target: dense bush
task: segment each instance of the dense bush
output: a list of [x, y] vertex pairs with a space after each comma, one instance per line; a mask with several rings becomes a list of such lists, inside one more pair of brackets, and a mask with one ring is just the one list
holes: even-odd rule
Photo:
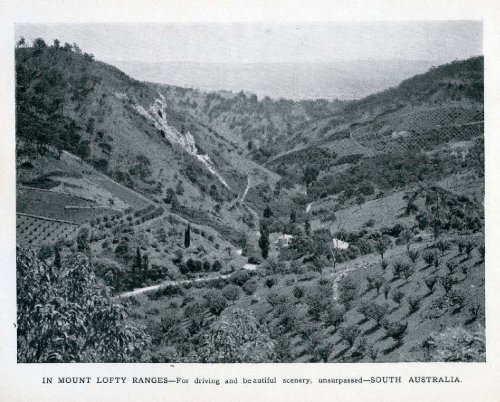
[[61, 267], [48, 264], [37, 259], [32, 252], [20, 249], [17, 254], [18, 362], [135, 362], [148, 358], [144, 353], [150, 340], [141, 329], [128, 321], [125, 309], [121, 304], [115, 303], [109, 298], [109, 291], [95, 276], [87, 258], [81, 254], [72, 255], [62, 261]]

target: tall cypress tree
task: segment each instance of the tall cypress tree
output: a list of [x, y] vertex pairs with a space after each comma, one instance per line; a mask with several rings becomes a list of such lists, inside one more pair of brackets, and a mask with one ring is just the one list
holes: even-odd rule
[[311, 232], [311, 226], [309, 220], [306, 219], [305, 222], [305, 231], [306, 235], [308, 235], [309, 236]]
[[267, 229], [265, 226], [260, 226], [260, 231], [259, 246], [261, 250], [261, 254], [264, 259], [268, 259], [267, 258], [269, 254], [269, 245], [270, 245], [269, 241], [269, 237]]
[[54, 258], [54, 266], [58, 268], [61, 268], [61, 256], [60, 252], [59, 247], [55, 247], [54, 250], [55, 255]]
[[143, 281], [144, 280], [146, 279], [149, 268], [149, 257], [146, 253], [142, 258], [141, 273]]
[[188, 222], [188, 226], [186, 230], [185, 231], [184, 242], [185, 248], [189, 248], [190, 246], [190, 225]]
[[134, 261], [132, 265], [132, 281], [134, 285], [136, 285], [138, 281], [141, 274], [141, 270], [142, 260], [140, 249], [138, 246], [136, 250], [136, 255], [134, 259]]

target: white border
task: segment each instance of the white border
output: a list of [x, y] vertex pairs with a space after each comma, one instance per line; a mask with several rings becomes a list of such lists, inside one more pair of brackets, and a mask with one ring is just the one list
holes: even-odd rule
[[[252, 1], [207, 0], [201, 1], [130, 0], [56, 0], [3, 0], [0, 4], [0, 111], [0, 341], [0, 400], [10, 401], [25, 400], [48, 401], [69, 400], [206, 400], [302, 400], [384, 400], [434, 400], [444, 397], [456, 401], [492, 401], [500, 399], [496, 391], [500, 360], [499, 349], [500, 330], [498, 317], [500, 289], [499, 272], [500, 251], [497, 247], [500, 218], [498, 213], [500, 180], [500, 126], [498, 116], [498, 106], [500, 102], [500, 42], [499, 38], [500, 8], [496, 1], [385, 0], [299, 1], [258, 0]], [[254, 22], [310, 22], [342, 20], [445, 20], [449, 19], [475, 19], [484, 21], [486, 144], [486, 202], [487, 270], [486, 286], [487, 302], [487, 363], [461, 364], [430, 364], [412, 363], [382, 364], [328, 364], [196, 365], [184, 364], [173, 367], [167, 364], [146, 365], [98, 364], [41, 364], [29, 365], [16, 363], [15, 298], [15, 180], [14, 170], [14, 22], [21, 22]], [[169, 385], [41, 385], [42, 375], [87, 376], [208, 376], [226, 378], [237, 377], [287, 376], [317, 378], [321, 376], [361, 376], [384, 375], [403, 376], [436, 375], [459, 376], [463, 382], [459, 384], [391, 385], [363, 386], [341, 385], [298, 385], [280, 386], [260, 385], [217, 386], [213, 385], [185, 387]]]

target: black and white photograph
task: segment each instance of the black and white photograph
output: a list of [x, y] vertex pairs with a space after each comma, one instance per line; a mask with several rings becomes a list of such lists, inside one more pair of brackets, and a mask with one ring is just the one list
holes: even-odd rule
[[485, 191], [483, 23], [471, 20], [415, 21], [347, 21], [324, 23], [49, 23], [20, 23], [15, 25], [15, 114], [17, 363], [335, 363], [486, 362], [484, 195]]

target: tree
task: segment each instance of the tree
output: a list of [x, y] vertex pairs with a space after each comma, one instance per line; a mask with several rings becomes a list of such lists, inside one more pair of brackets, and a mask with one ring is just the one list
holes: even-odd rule
[[260, 235], [258, 243], [261, 250], [261, 254], [264, 259], [267, 259], [269, 254], [269, 250], [270, 244], [268, 232], [267, 228], [263, 225], [261, 225], [260, 230]]
[[149, 257], [146, 253], [142, 258], [141, 271], [142, 278], [143, 280], [147, 279], [148, 275], [149, 267]]
[[59, 49], [60, 47], [60, 41], [58, 39], [54, 39], [53, 43], [54, 43], [53, 47], [56, 49]]
[[338, 290], [339, 292], [339, 299], [346, 308], [349, 309], [352, 302], [357, 296], [358, 292], [358, 287], [356, 283], [350, 277], [346, 277], [339, 282]]
[[36, 38], [33, 42], [33, 47], [36, 49], [43, 49], [47, 47], [47, 45], [45, 41], [41, 38]]
[[408, 327], [408, 322], [402, 323], [404, 322], [392, 322], [392, 323], [386, 320], [382, 323], [382, 325], [387, 332], [388, 335], [394, 339], [397, 343], [399, 345], [401, 344], [404, 337], [407, 331]]
[[470, 259], [472, 251], [475, 249], [476, 245], [476, 244], [470, 241], [469, 241], [465, 243], [465, 251], [467, 255], [467, 258]]
[[481, 261], [485, 262], [485, 246], [484, 244], [480, 246], [479, 245], [478, 249], [480, 253], [481, 259]]
[[386, 281], [382, 275], [378, 275], [374, 277], [373, 281], [373, 285], [376, 290], [378, 295], [380, 291], [380, 289], [386, 282]]
[[442, 240], [441, 240], [437, 242], [436, 246], [441, 253], [441, 255], [444, 255], [446, 251], [450, 249], [451, 246], [449, 242]]
[[273, 214], [269, 206], [269, 205], [264, 209], [263, 214], [264, 218], [270, 218]]
[[378, 240], [375, 245], [376, 252], [377, 251], [380, 255], [383, 260], [384, 259], [384, 255], [386, 251], [392, 244], [391, 240], [388, 236], [384, 236]]
[[339, 331], [340, 336], [342, 340], [348, 343], [350, 349], [354, 344], [356, 339], [360, 333], [361, 331], [359, 327], [354, 325], [350, 325], [350, 326], [341, 327]]
[[21, 36], [19, 40], [17, 41], [16, 46], [16, 47], [20, 48], [18, 47], [24, 47], [26, 43], [25, 38]]
[[258, 278], [251, 278], [245, 282], [242, 288], [247, 295], [253, 295], [256, 291], [258, 289], [259, 283], [257, 279]]
[[420, 255], [418, 250], [408, 250], [407, 253], [408, 257], [411, 261], [412, 263], [416, 263], [417, 259], [418, 261], [419, 255]]
[[276, 286], [277, 281], [275, 277], [269, 277], [265, 279], [265, 284], [269, 289], [272, 288], [275, 284]]
[[275, 345], [265, 328], [261, 325], [250, 310], [236, 309], [230, 312], [224, 312], [220, 318], [212, 324], [202, 340], [202, 345], [199, 352], [201, 362], [212, 363], [253, 363], [272, 362], [276, 360]]
[[234, 302], [238, 299], [239, 295], [239, 290], [238, 286], [231, 284], [225, 286], [222, 290], [222, 294], [226, 299], [234, 304]]
[[18, 333], [17, 354], [19, 362], [135, 362], [144, 361], [148, 357], [143, 353], [148, 347], [150, 340], [143, 330], [130, 322], [127, 317], [127, 313], [122, 303], [115, 303], [110, 297], [110, 292], [94, 274], [94, 270], [86, 256], [80, 253], [70, 255], [63, 260], [60, 268], [37, 259], [31, 250], [18, 249], [16, 260], [17, 264], [17, 315]]
[[307, 187], [316, 180], [318, 175], [319, 175], [319, 170], [316, 168], [310, 165], [308, 165], [305, 169], [303, 175], [303, 179]]
[[222, 264], [219, 260], [215, 260], [213, 264], [212, 265], [212, 270], [216, 272], [220, 271], [222, 268]]
[[404, 263], [402, 267], [402, 271], [403, 275], [405, 278], [406, 283], [408, 283], [409, 278], [413, 275], [415, 269], [414, 266], [409, 263]]
[[437, 282], [437, 277], [433, 276], [429, 276], [424, 279], [424, 282], [430, 293], [432, 293], [434, 290], [435, 286]]
[[45, 260], [49, 258], [53, 255], [53, 249], [50, 245], [46, 244], [41, 246], [37, 254], [37, 258], [42, 259], [40, 260]]
[[210, 312], [211, 312], [215, 315], [220, 315], [227, 305], [226, 299], [220, 290], [210, 289], [204, 296], [207, 301], [207, 305]]
[[418, 296], [408, 296], [407, 299], [409, 310], [410, 315], [416, 312], [420, 308], [421, 298]]
[[410, 249], [410, 245], [413, 238], [413, 233], [410, 229], [406, 229], [401, 233], [401, 237], [402, 237], [406, 245], [408, 252]]
[[430, 252], [423, 255], [423, 258], [429, 268], [431, 266], [436, 258], [436, 256], [434, 253]]
[[188, 226], [186, 230], [185, 229], [184, 238], [184, 244], [185, 248], [189, 248], [191, 243], [190, 229], [190, 225], [188, 222]]
[[56, 246], [54, 248], [54, 266], [59, 269], [61, 268], [61, 258], [60, 247]]
[[292, 292], [293, 296], [298, 299], [301, 299], [304, 295], [305, 291], [303, 286], [297, 285], [293, 288]]
[[310, 236], [311, 232], [311, 225], [308, 219], [306, 219], [304, 225], [305, 234], [308, 236]]
[[77, 251], [81, 252], [85, 252], [89, 251], [89, 246], [88, 242], [89, 238], [89, 229], [86, 227], [82, 227], [79, 231], [76, 238], [77, 247]]
[[290, 223], [292, 224], [296, 223], [297, 218], [295, 210], [292, 210], [290, 214]]
[[376, 322], [377, 326], [379, 326], [384, 318], [388, 311], [388, 304], [386, 303], [381, 304], [377, 303], [369, 303], [368, 308], [365, 313], [367, 317], [372, 319]]
[[404, 292], [399, 289], [397, 289], [393, 291], [391, 295], [392, 300], [395, 302], [399, 305], [401, 302], [401, 301], [405, 295]]
[[73, 43], [73, 48], [76, 54], [81, 55], [82, 53], [82, 51], [79, 46], [75, 43]]
[[448, 294], [453, 288], [456, 282], [454, 278], [453, 278], [451, 274], [447, 274], [449, 275], [441, 276], [439, 279], [441, 285], [445, 291], [445, 294]]
[[383, 287], [383, 291], [385, 299], [386, 300], [388, 299], [388, 295], [391, 289], [391, 287], [390, 283], [386, 282], [385, 282]]
[[326, 325], [331, 325], [337, 328], [344, 320], [345, 316], [345, 309], [341, 304], [335, 303], [332, 305], [327, 307], [323, 314], [323, 319]]

